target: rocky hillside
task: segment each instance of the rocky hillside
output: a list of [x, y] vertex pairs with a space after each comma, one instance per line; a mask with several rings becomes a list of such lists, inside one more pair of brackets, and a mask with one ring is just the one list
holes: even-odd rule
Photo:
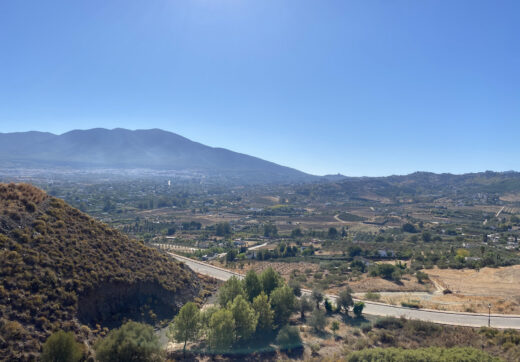
[[73, 331], [79, 340], [89, 343], [97, 335], [103, 335], [109, 328], [117, 326], [127, 319], [146, 321], [152, 323], [171, 318], [186, 301], [197, 299], [202, 289], [202, 283], [190, 269], [89, 217], [58, 199], [49, 196], [35, 187], [24, 184], [0, 184], [0, 360], [36, 360], [43, 342], [54, 331], [61, 329]]

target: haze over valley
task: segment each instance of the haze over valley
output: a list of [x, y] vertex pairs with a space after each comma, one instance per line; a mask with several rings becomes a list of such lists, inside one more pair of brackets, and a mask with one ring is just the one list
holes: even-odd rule
[[0, 362], [162, 362], [179, 361], [509, 362], [520, 362], [520, 97], [519, 1], [509, 0], [412, 1], [206, 0], [4, 1], [0, 3]]

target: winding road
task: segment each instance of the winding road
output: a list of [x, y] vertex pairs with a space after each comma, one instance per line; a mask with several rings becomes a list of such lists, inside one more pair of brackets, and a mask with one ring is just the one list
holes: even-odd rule
[[[410, 319], [422, 320], [441, 324], [474, 327], [488, 326], [488, 314], [482, 314], [441, 311], [422, 309], [414, 309], [374, 302], [364, 301], [365, 304], [364, 313], [369, 315], [382, 316], [404, 317]], [[210, 276], [223, 281], [228, 280], [231, 276], [235, 276], [240, 279], [245, 278], [243, 274], [238, 273], [206, 263], [181, 256], [171, 252], [166, 252], [171, 256], [176, 259], [183, 262], [196, 272], [201, 274]], [[491, 326], [497, 328], [503, 328], [520, 329], [520, 315], [514, 315], [491, 314], [490, 321]], [[335, 301], [338, 296], [332, 295], [325, 295], [330, 299]], [[304, 294], [310, 294], [310, 290], [302, 290]]]

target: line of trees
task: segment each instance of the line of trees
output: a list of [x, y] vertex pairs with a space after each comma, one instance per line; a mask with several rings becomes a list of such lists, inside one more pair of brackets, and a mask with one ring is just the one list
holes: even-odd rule
[[295, 335], [293, 330], [285, 328], [291, 315], [297, 311], [297, 301], [293, 288], [285, 284], [281, 276], [270, 267], [260, 274], [250, 270], [243, 281], [233, 276], [219, 288], [218, 299], [218, 306], [212, 307], [202, 311], [192, 302], [183, 306], [169, 328], [169, 337], [184, 344], [184, 353], [188, 341], [197, 341], [204, 337], [211, 351], [224, 352], [239, 344], [246, 343], [256, 335], [284, 330], [279, 340], [284, 341], [289, 340], [301, 343], [299, 335]]
[[[364, 306], [362, 302], [354, 303], [351, 289], [347, 288], [341, 291], [338, 297], [336, 307], [331, 303], [320, 290], [314, 290], [310, 296], [303, 295], [300, 286], [292, 281], [287, 285], [280, 274], [269, 268], [258, 274], [250, 269], [242, 281], [233, 276], [220, 287], [218, 294], [218, 306], [211, 307], [201, 311], [195, 304], [190, 302], [183, 306], [169, 328], [169, 338], [184, 344], [185, 354], [187, 342], [205, 340], [210, 351], [217, 352], [225, 352], [256, 339], [268, 335], [277, 336], [276, 341], [283, 349], [292, 349], [301, 347], [301, 339], [297, 328], [288, 326], [289, 320], [293, 313], [299, 312], [302, 320], [306, 319], [305, 312], [311, 312], [308, 322], [315, 330], [323, 330], [327, 323], [326, 314], [339, 313], [344, 311], [347, 316], [351, 307], [356, 317], [360, 317]], [[319, 308], [323, 302], [324, 309]]]
[[[269, 268], [258, 274], [250, 269], [243, 280], [233, 277], [222, 285], [217, 296], [218, 305], [202, 310], [192, 301], [183, 306], [168, 329], [168, 337], [183, 344], [184, 356], [188, 342], [205, 341], [209, 351], [219, 353], [226, 352], [257, 339], [265, 340], [266, 335], [269, 339], [269, 344], [274, 340], [283, 350], [291, 350], [303, 347], [298, 327], [289, 326], [288, 322], [293, 313], [299, 312], [302, 320], [306, 319], [305, 313], [310, 312], [307, 323], [317, 331], [323, 331], [327, 324], [327, 314], [344, 312], [347, 316], [351, 307], [356, 317], [361, 317], [364, 305], [361, 301], [354, 304], [351, 288], [346, 288], [339, 293], [335, 306], [329, 301], [321, 290], [315, 289], [310, 296], [302, 294], [300, 286], [293, 280], [286, 284], [280, 274]], [[150, 325], [129, 321], [119, 328], [110, 331], [106, 337], [97, 341], [94, 347], [97, 360], [102, 362], [136, 360], [159, 361], [164, 360], [164, 354], [157, 336]], [[76, 342], [73, 333], [60, 331], [50, 336], [43, 346], [42, 361], [78, 361], [86, 356], [86, 350]], [[335, 335], [339, 327], [338, 321], [333, 321], [331, 329]], [[325, 308], [319, 308], [322, 303]]]

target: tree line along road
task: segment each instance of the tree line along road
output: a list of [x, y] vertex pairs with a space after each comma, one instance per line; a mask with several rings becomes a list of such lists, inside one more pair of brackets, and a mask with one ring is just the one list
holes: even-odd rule
[[[441, 311], [422, 309], [414, 309], [374, 302], [364, 301], [365, 307], [363, 312], [368, 315], [383, 316], [401, 317], [432, 322], [441, 324], [474, 327], [488, 326], [488, 318], [492, 327], [497, 328], [503, 328], [520, 329], [520, 316], [514, 315], [491, 314], [490, 318], [487, 314], [468, 313]], [[233, 276], [243, 279], [245, 275], [222, 268], [175, 254], [171, 252], [166, 253], [176, 259], [183, 262], [196, 272], [205, 275], [224, 281]], [[326, 297], [335, 302], [337, 296], [327, 294]], [[303, 294], [310, 294], [310, 290], [302, 289]]]

